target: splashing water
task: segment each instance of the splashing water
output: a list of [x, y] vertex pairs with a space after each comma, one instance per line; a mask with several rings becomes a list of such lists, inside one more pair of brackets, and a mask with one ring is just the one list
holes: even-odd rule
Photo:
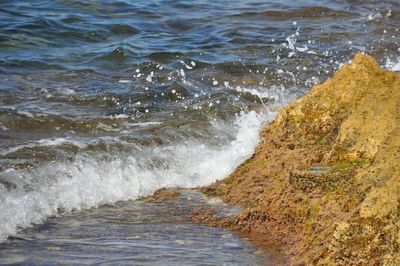
[[228, 129], [237, 133], [232, 141], [217, 147], [211, 147], [196, 141], [189, 141], [161, 147], [155, 147], [137, 148], [132, 154], [124, 156], [107, 156], [103, 154], [81, 154], [69, 162], [51, 162], [31, 171], [10, 169], [2, 173], [1, 177], [2, 181], [11, 180], [16, 187], [10, 191], [5, 186], [0, 187], [0, 199], [2, 203], [0, 207], [0, 239], [4, 240], [9, 234], [15, 234], [18, 227], [26, 227], [33, 223], [40, 223], [48, 216], [57, 214], [60, 210], [64, 211], [79, 210], [117, 201], [137, 199], [138, 197], [148, 195], [158, 188], [167, 187], [193, 187], [206, 185], [229, 174], [238, 164], [251, 155], [258, 140], [258, 133], [265, 119], [271, 119], [274, 114], [260, 115], [254, 112], [239, 114], [234, 123], [234, 129], [223, 127], [219, 129]]
[[301, 96], [313, 85], [323, 81], [358, 52], [372, 53], [388, 69], [399, 71], [399, 3], [395, 1], [372, 3], [304, 1], [232, 1], [228, 7], [224, 1], [187, 3], [183, 1], [97, 1], [42, 1], [34, 5], [28, 1], [4, 1], [0, 13], [0, 141], [0, 242], [26, 227], [46, 221], [47, 217], [121, 201], [134, 200], [162, 187], [193, 187], [209, 184], [228, 175], [235, 167], [252, 154], [264, 122], [274, 118], [274, 111]]

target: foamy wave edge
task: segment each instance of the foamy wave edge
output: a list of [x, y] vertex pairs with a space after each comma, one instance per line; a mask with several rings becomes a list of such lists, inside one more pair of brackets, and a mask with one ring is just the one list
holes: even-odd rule
[[[235, 137], [232, 142], [219, 146], [213, 146], [194, 140], [161, 147], [145, 148], [129, 156], [116, 156], [111, 160], [85, 155], [79, 155], [71, 162], [55, 162], [47, 164], [30, 172], [21, 172], [22, 170], [10, 170], [7, 175], [15, 180], [25, 184], [9, 191], [5, 186], [0, 186], [0, 242], [5, 241], [9, 236], [14, 235], [22, 228], [42, 223], [47, 217], [57, 215], [61, 212], [68, 212], [95, 207], [120, 201], [134, 200], [152, 193], [156, 190], [163, 187], [182, 187], [191, 188], [210, 184], [216, 180], [226, 176], [244, 160], [251, 156], [259, 140], [259, 132], [264, 122], [275, 118], [275, 113], [266, 111], [262, 115], [252, 111], [237, 116], [234, 122]], [[164, 163], [154, 166], [153, 160]]]

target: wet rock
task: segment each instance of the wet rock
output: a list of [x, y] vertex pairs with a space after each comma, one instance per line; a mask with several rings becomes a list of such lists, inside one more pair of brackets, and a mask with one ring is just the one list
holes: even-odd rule
[[351, 63], [344, 65], [333, 77], [322, 84], [314, 86], [307, 95], [280, 111], [275, 121], [269, 124], [262, 133], [262, 139], [252, 158], [243, 163], [226, 179], [202, 190], [212, 196], [219, 196], [229, 203], [245, 207], [233, 223], [243, 230], [270, 234], [276, 239], [287, 245], [287, 252], [292, 258], [292, 265], [400, 265], [400, 154], [400, 76], [396, 73], [384, 71], [372, 57], [360, 54], [355, 56]]
[[181, 195], [180, 191], [173, 189], [162, 188], [157, 190], [150, 196], [141, 198], [142, 201], [149, 202], [160, 202], [173, 200], [180, 196]]

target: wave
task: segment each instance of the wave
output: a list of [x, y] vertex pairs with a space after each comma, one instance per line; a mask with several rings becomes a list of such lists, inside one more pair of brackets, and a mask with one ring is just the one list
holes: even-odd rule
[[47, 163], [35, 169], [9, 169], [0, 173], [0, 241], [6, 240], [8, 236], [16, 234], [19, 229], [43, 222], [47, 217], [66, 212], [94, 207], [104, 204], [111, 204], [119, 201], [134, 200], [149, 194], [162, 187], [183, 187], [190, 188], [209, 184], [218, 179], [224, 178], [228, 174], [245, 159], [251, 155], [259, 139], [259, 133], [264, 121], [274, 119], [275, 113], [267, 112], [261, 114], [251, 111], [237, 116], [233, 124], [218, 122], [212, 122], [215, 130], [225, 132], [234, 132], [232, 140], [218, 145], [208, 144], [198, 140], [189, 140], [163, 146], [142, 147], [138, 146], [131, 154], [80, 154], [70, 161]]

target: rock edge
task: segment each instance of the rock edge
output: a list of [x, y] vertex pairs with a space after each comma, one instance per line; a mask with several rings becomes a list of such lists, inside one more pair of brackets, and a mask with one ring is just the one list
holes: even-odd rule
[[[245, 209], [237, 216], [229, 220], [220, 221], [220, 225], [254, 233], [268, 234], [284, 245], [293, 265], [400, 265], [400, 85], [400, 76], [393, 72], [383, 71], [372, 56], [357, 54], [350, 63], [343, 66], [333, 77], [322, 84], [314, 86], [307, 95], [281, 110], [275, 120], [262, 130], [262, 138], [253, 156], [242, 164], [227, 178], [202, 189], [205, 194], [222, 197], [227, 203], [241, 205]], [[217, 225], [216, 219], [211, 219], [213, 225]]]

